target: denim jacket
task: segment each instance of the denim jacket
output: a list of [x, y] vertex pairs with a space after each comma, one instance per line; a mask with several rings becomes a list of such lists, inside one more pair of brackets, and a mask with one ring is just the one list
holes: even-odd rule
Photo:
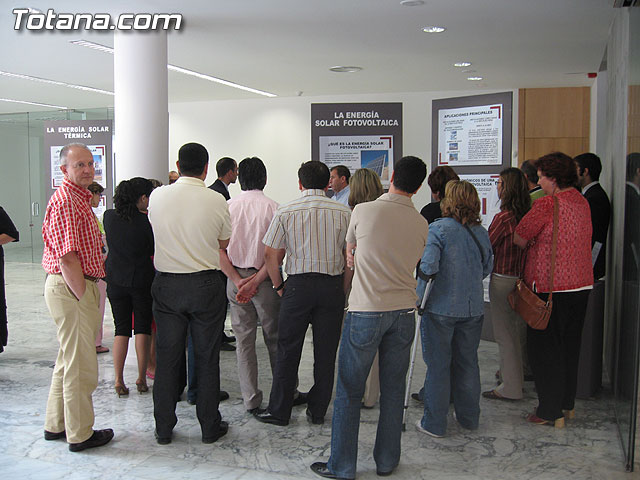
[[[424, 274], [435, 276], [430, 295], [426, 305], [426, 311], [440, 315], [455, 317], [467, 317], [483, 315], [484, 311], [483, 280], [493, 269], [493, 256], [491, 244], [486, 229], [479, 224], [470, 227], [483, 250], [484, 262], [477, 244], [463, 225], [453, 218], [442, 218], [432, 223], [429, 227], [427, 243], [420, 264], [420, 269]], [[427, 283], [424, 279], [419, 279], [417, 289], [420, 303]]]

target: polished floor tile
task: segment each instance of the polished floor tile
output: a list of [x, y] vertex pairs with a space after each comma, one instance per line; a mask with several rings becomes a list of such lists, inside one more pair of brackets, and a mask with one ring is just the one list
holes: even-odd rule
[[[219, 409], [230, 425], [229, 433], [213, 445], [203, 445], [194, 407], [183, 401], [177, 407], [178, 422], [171, 445], [158, 446], [153, 438], [154, 424], [151, 392], [139, 395], [135, 390], [136, 364], [132, 341], [126, 363], [125, 380], [132, 391], [128, 397], [118, 398], [113, 389], [114, 374], [111, 353], [99, 355], [99, 384], [94, 396], [97, 428], [112, 427], [116, 436], [109, 446], [74, 454], [69, 452], [64, 441], [47, 442], [42, 439], [44, 414], [53, 361], [57, 351], [56, 331], [46, 309], [42, 293], [45, 275], [38, 264], [6, 263], [6, 275], [10, 330], [9, 345], [0, 356], [0, 473], [4, 479], [87, 479], [110, 478], [159, 480], [196, 478], [219, 479], [283, 479], [317, 478], [308, 468], [312, 462], [326, 459], [330, 452], [330, 408], [325, 426], [307, 424], [304, 407], [295, 407], [290, 426], [282, 427], [261, 424], [245, 412], [239, 393], [234, 352], [221, 352], [221, 386], [232, 395]], [[590, 400], [578, 400], [576, 407], [577, 416], [563, 430], [527, 424], [523, 417], [537, 404], [532, 382], [528, 383], [524, 401], [511, 403], [481, 399], [481, 427], [475, 432], [464, 431], [451, 416], [446, 438], [435, 439], [416, 432], [414, 426], [422, 413], [421, 405], [411, 399], [407, 413], [407, 429], [404, 434], [401, 464], [391, 478], [402, 479], [472, 480], [479, 479], [626, 479], [638, 477], [624, 472], [623, 457], [610, 398], [605, 392]], [[372, 453], [379, 410], [362, 410], [359, 448], [358, 479], [377, 479]], [[479, 352], [483, 390], [492, 388], [497, 365], [497, 345], [482, 341]], [[300, 390], [310, 388], [313, 362], [309, 332], [300, 370]], [[265, 347], [259, 339], [260, 385], [267, 399], [271, 381]], [[111, 347], [113, 339], [113, 322], [108, 306], [104, 324], [104, 344]], [[414, 376], [414, 392], [424, 380], [425, 365], [418, 356]]]

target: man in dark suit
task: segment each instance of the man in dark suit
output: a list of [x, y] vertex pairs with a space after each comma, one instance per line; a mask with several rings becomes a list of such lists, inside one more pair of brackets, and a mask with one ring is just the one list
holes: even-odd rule
[[592, 249], [592, 256], [596, 258], [593, 263], [594, 275], [594, 279], [597, 280], [603, 277], [605, 273], [606, 242], [610, 218], [610, 203], [607, 195], [599, 182], [599, 178], [602, 168], [600, 158], [596, 155], [592, 153], [584, 153], [574, 158], [577, 165], [578, 176], [578, 180], [582, 193], [587, 200], [589, 204], [591, 212], [592, 228], [592, 237], [591, 241]]
[[223, 157], [216, 163], [216, 170], [218, 178], [209, 188], [223, 195], [227, 201], [231, 198], [228, 189], [229, 184], [236, 182], [238, 169], [236, 161], [229, 157]]

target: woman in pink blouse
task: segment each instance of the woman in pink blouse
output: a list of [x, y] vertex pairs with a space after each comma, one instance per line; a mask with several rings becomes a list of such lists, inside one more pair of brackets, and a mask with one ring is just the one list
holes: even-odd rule
[[494, 264], [490, 284], [490, 309], [494, 335], [499, 347], [502, 382], [497, 388], [481, 393], [484, 398], [503, 400], [520, 400], [523, 395], [523, 353], [520, 338], [524, 336], [526, 325], [522, 319], [509, 305], [508, 296], [521, 274], [522, 251], [513, 241], [516, 227], [531, 207], [531, 198], [529, 194], [527, 181], [522, 171], [516, 168], [507, 168], [500, 173], [497, 188], [501, 203], [500, 211], [494, 218], [488, 230], [494, 254]]
[[[576, 166], [573, 160], [565, 154], [557, 152], [542, 156], [536, 163], [540, 185], [547, 195], [534, 203], [532, 208], [516, 227], [514, 242], [522, 248], [528, 247], [523, 281], [544, 301], [553, 290], [553, 307], [548, 326], [545, 330], [534, 330], [527, 326], [527, 348], [539, 401], [536, 411], [527, 417], [528, 422], [539, 424], [554, 424], [558, 428], [564, 427], [564, 418], [573, 418], [577, 378], [577, 372], [582, 332], [589, 292], [593, 284], [593, 272], [591, 264], [591, 242], [592, 229], [589, 205], [586, 200], [574, 187], [577, 182]], [[550, 284], [554, 197], [558, 200], [559, 210], [557, 246], [553, 285]]]

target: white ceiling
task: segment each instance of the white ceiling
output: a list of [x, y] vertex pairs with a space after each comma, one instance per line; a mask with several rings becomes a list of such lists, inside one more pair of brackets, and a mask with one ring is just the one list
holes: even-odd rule
[[[2, 0], [0, 19], [0, 70], [104, 89], [113, 91], [113, 58], [109, 54], [72, 45], [69, 40], [83, 39], [113, 47], [113, 33], [79, 31], [70, 33], [14, 31], [13, 7], [30, 7], [45, 11], [52, 7], [56, 13], [183, 13], [183, 29], [168, 34], [168, 63], [270, 92], [282, 97], [365, 93], [376, 93], [591, 85], [585, 73], [597, 71], [603, 57], [609, 28], [614, 15], [613, 0], [426, 0], [424, 6], [403, 7], [398, 0], [187, 0], [112, 1], [25, 0], [18, 3]], [[0, 97], [59, 105], [78, 109], [113, 105], [113, 97], [0, 76]], [[169, 71], [169, 102], [263, 98], [263, 97]], [[454, 62], [469, 60], [483, 82], [470, 82]], [[0, 102], [0, 112], [41, 111], [47, 108]], [[334, 65], [357, 65], [364, 69], [357, 74], [339, 74], [328, 71]], [[421, 30], [427, 24], [447, 27], [443, 34], [426, 34]]]

